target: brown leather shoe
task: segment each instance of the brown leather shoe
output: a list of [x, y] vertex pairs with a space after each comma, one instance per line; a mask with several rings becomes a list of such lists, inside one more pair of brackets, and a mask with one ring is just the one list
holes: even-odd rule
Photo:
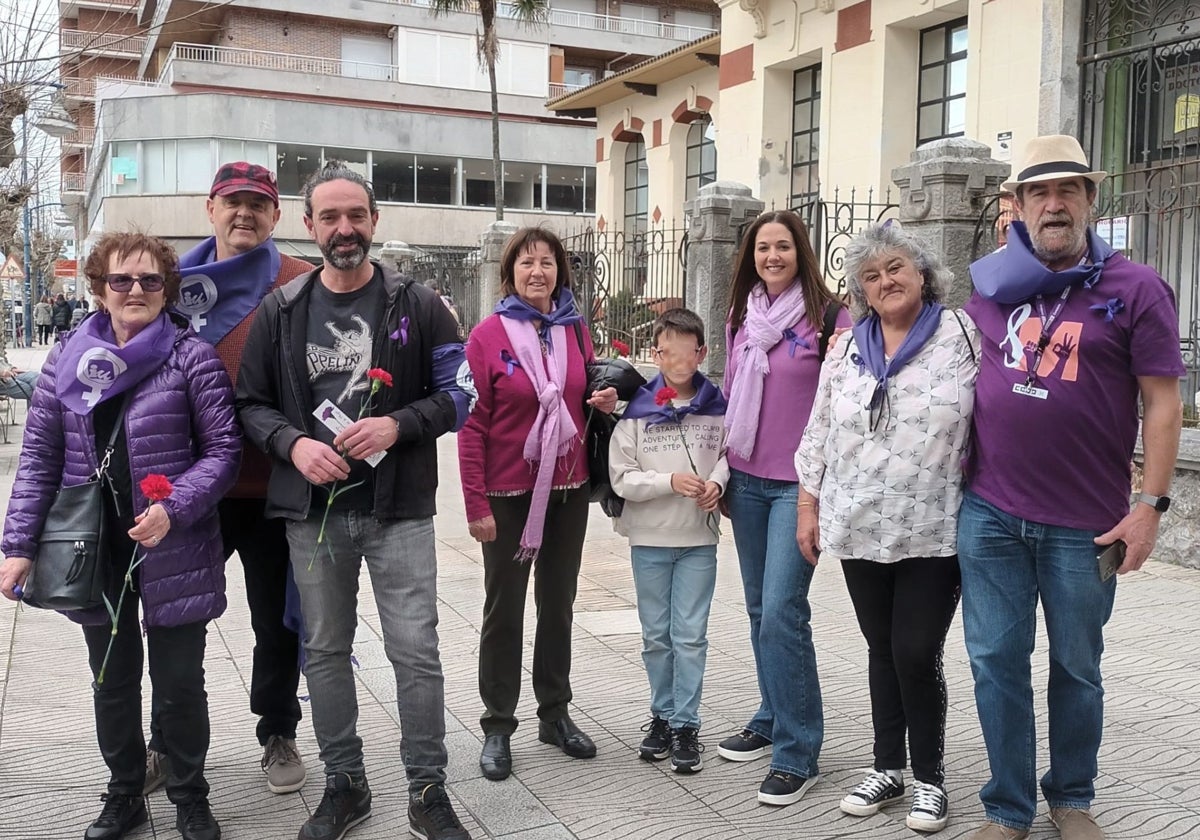
[[1104, 834], [1088, 809], [1078, 809], [1063, 807], [1050, 808], [1050, 819], [1059, 830], [1062, 840], [1104, 840]]
[[1029, 835], [1029, 830], [1011, 828], [989, 821], [967, 839], [970, 840], [1025, 840]]

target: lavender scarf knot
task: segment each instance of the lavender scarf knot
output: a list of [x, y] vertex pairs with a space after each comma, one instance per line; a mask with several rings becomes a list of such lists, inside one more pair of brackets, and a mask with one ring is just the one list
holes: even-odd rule
[[[579, 432], [563, 398], [567, 380], [568, 350], [566, 326], [580, 320], [569, 291], [562, 289], [557, 306], [550, 315], [541, 313], [515, 295], [507, 297], [496, 307], [516, 361], [513, 366], [529, 378], [538, 400], [538, 412], [523, 446], [523, 458], [531, 464], [537, 463], [537, 472], [528, 515], [516, 559], [521, 562], [535, 560], [541, 548], [546, 513], [557, 460], [568, 453], [579, 437]], [[543, 357], [539, 332], [546, 336], [548, 353]], [[534, 327], [534, 319], [542, 321], [540, 330]], [[547, 323], [553, 314], [555, 323]]]
[[84, 320], [67, 340], [56, 365], [56, 395], [65, 407], [73, 413], [88, 415], [97, 404], [132, 389], [162, 365], [171, 354], [176, 340], [176, 328], [165, 311], [131, 338], [122, 346], [118, 346], [109, 313], [101, 311]]
[[755, 446], [764, 387], [764, 378], [771, 371], [766, 353], [785, 338], [785, 332], [805, 316], [805, 301], [800, 282], [795, 281], [772, 302], [763, 283], [756, 284], [748, 297], [745, 321], [742, 327], [748, 339], [740, 350], [741, 358], [730, 392], [726, 421], [728, 449], [745, 459], [750, 458]]
[[858, 351], [852, 360], [870, 372], [876, 380], [876, 385], [872, 393], [868, 407], [871, 412], [880, 411], [887, 398], [888, 382], [896, 373], [916, 357], [936, 332], [941, 322], [942, 305], [938, 303], [926, 303], [890, 361], [885, 356], [882, 326], [879, 315], [873, 312], [860, 320], [853, 326], [852, 331]]
[[1088, 253], [1091, 261], [1058, 272], [1052, 271], [1043, 264], [1034, 253], [1026, 224], [1019, 221], [1013, 221], [1010, 226], [1009, 238], [1006, 247], [971, 263], [969, 270], [974, 287], [982, 298], [999, 304], [1010, 305], [1019, 304], [1038, 296], [1051, 297], [1060, 293], [1068, 286], [1081, 285], [1089, 289], [1099, 281], [1105, 262], [1116, 252], [1089, 228], [1087, 232]]

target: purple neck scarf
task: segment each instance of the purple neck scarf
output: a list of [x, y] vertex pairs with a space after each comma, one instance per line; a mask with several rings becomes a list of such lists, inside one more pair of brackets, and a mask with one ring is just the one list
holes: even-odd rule
[[887, 396], [887, 384], [890, 378], [917, 356], [939, 327], [943, 308], [940, 303], [926, 303], [891, 360], [885, 360], [884, 343], [880, 318], [873, 312], [857, 322], [851, 329], [859, 352], [851, 359], [868, 370], [876, 378], [877, 382], [868, 406], [872, 411], [880, 409]]
[[1013, 221], [1010, 225], [1008, 242], [1004, 248], [982, 258], [971, 264], [969, 270], [975, 289], [983, 299], [1000, 304], [1010, 305], [1024, 302], [1038, 296], [1049, 297], [1060, 294], [1067, 286], [1082, 285], [1089, 289], [1099, 281], [1104, 264], [1115, 252], [1089, 228], [1087, 232], [1088, 253], [1092, 262], [1074, 266], [1059, 272], [1052, 271], [1034, 255], [1026, 224], [1020, 221]]
[[690, 403], [676, 407], [670, 404], [662, 406], [657, 405], [655, 398], [658, 392], [666, 383], [661, 373], [635, 393], [622, 415], [622, 419], [646, 419], [649, 427], [671, 422], [680, 422], [685, 415], [692, 414], [703, 416], [717, 416], [724, 415], [726, 411], [726, 401], [718, 388], [699, 372], [693, 375], [692, 382], [697, 391]]
[[173, 310], [188, 319], [193, 330], [209, 343], [215, 345], [256, 308], [275, 283], [281, 264], [281, 257], [272, 239], [268, 238], [253, 250], [217, 261], [215, 237], [211, 237], [180, 257], [181, 283], [179, 300]]
[[66, 408], [76, 414], [87, 415], [101, 402], [132, 389], [162, 365], [171, 354], [176, 340], [176, 328], [165, 311], [121, 347], [117, 345], [109, 313], [98, 312], [83, 321], [67, 340], [56, 366], [56, 394]]
[[570, 289], [564, 288], [558, 290], [553, 309], [548, 313], [541, 312], [515, 294], [504, 297], [496, 305], [494, 311], [498, 314], [519, 321], [541, 321], [539, 332], [544, 340], [550, 328], [556, 326], [570, 326], [582, 320], [582, 316], [579, 312]]

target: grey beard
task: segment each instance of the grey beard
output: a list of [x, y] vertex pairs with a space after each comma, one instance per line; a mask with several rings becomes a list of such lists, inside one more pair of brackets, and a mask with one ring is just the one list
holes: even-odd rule
[[355, 251], [349, 254], [338, 252], [333, 245], [322, 249], [323, 257], [335, 268], [341, 270], [351, 270], [359, 267], [367, 258], [367, 252], [360, 247]]

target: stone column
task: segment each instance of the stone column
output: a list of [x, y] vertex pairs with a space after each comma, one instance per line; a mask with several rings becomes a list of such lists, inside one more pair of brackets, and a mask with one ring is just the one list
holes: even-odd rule
[[500, 276], [500, 264], [504, 246], [510, 237], [518, 231], [518, 226], [510, 222], [500, 221], [493, 221], [485, 229], [481, 237], [479, 276], [479, 292], [478, 311], [481, 317], [491, 313], [499, 298]]
[[892, 178], [900, 190], [899, 218], [905, 229], [921, 237], [942, 256], [954, 276], [951, 287], [943, 290], [945, 303], [949, 306], [961, 306], [970, 295], [971, 285], [968, 269], [971, 259], [972, 243], [979, 217], [989, 196], [995, 195], [1010, 172], [1011, 165], [991, 159], [988, 145], [966, 138], [949, 138], [926, 143], [911, 154], [910, 163], [892, 170]]
[[753, 196], [750, 188], [735, 181], [717, 181], [701, 188], [697, 197], [685, 203], [684, 210], [688, 223], [687, 271], [685, 305], [700, 315], [705, 322], [709, 352], [701, 370], [718, 382], [723, 377], [726, 354], [724, 326], [729, 306], [729, 292], [739, 240], [739, 229], [763, 212], [765, 204]]

